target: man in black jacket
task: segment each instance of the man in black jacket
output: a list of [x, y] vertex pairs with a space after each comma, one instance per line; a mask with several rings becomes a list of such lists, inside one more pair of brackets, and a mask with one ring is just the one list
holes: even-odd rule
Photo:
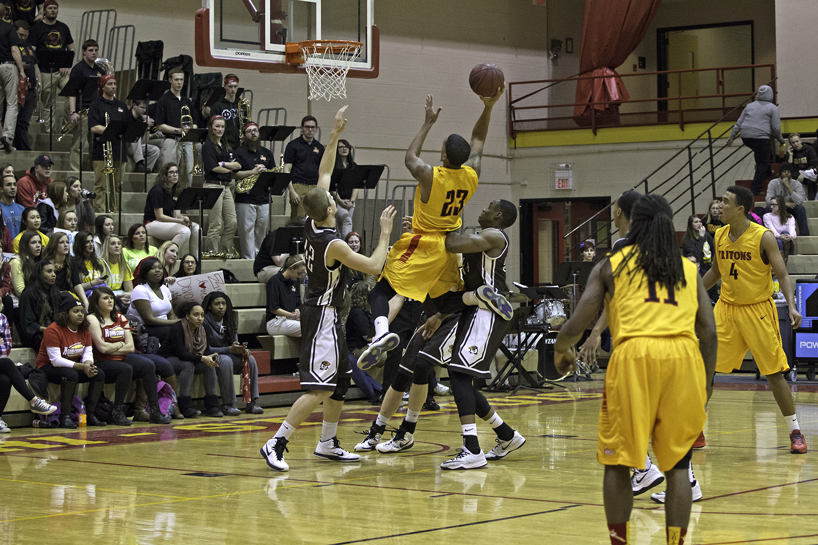
[[810, 200], [815, 199], [816, 191], [816, 180], [818, 173], [818, 155], [815, 150], [810, 146], [805, 146], [802, 141], [799, 133], [793, 133], [789, 135], [787, 149], [788, 157], [788, 161], [792, 167], [792, 178], [802, 183], [807, 189], [808, 196]]

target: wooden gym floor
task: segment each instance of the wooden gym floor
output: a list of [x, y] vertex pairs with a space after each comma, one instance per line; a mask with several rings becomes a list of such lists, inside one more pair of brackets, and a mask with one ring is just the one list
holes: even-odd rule
[[[422, 413], [414, 448], [395, 455], [365, 454], [360, 463], [338, 464], [311, 456], [320, 433], [320, 412], [294, 434], [286, 458], [292, 470], [282, 474], [269, 470], [257, 452], [283, 419], [288, 408], [267, 409], [263, 416], [228, 419], [201, 418], [168, 426], [139, 425], [67, 433], [60, 430], [16, 429], [0, 443], [0, 544], [51, 543], [359, 543], [471, 543], [608, 544], [601, 493], [602, 468], [596, 461], [596, 432], [602, 380], [539, 392], [523, 391], [518, 395], [490, 394], [490, 401], [503, 418], [529, 439], [522, 449], [483, 469], [460, 472], [439, 470], [439, 463], [455, 454], [461, 443], [459, 423], [452, 397], [440, 397], [441, 412]], [[765, 383], [744, 375], [717, 384], [706, 428], [707, 447], [693, 454], [694, 468], [705, 498], [693, 506], [690, 544], [818, 544], [818, 471], [814, 459], [818, 454], [790, 455], [787, 428]], [[644, 495], [635, 498], [632, 520], [632, 543], [664, 544], [664, 508]], [[818, 385], [795, 385], [800, 424], [810, 448], [818, 449]], [[348, 403], [337, 435], [350, 451], [378, 410], [364, 402]], [[483, 451], [494, 447], [494, 433], [483, 423], [478, 424]]]

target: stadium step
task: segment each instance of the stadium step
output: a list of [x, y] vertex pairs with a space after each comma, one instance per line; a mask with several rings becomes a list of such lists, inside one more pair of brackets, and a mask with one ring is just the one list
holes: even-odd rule
[[788, 260], [787, 269], [790, 274], [806, 275], [810, 275], [814, 278], [816, 273], [818, 270], [818, 255], [791, 255]]
[[241, 282], [258, 282], [253, 272], [253, 260], [237, 259], [224, 260], [220, 259], [203, 259], [201, 269], [203, 273], [213, 272], [224, 268], [230, 270], [237, 278]]
[[225, 292], [231, 299], [234, 309], [266, 306], [266, 286], [255, 281], [250, 283], [228, 284], [225, 287]]
[[301, 389], [299, 378], [297, 376], [287, 375], [269, 375], [267, 376], [260, 376], [258, 379], [258, 386], [260, 394], [285, 392], [300, 391]]
[[798, 236], [795, 242], [795, 246], [797, 254], [810, 255], [814, 255], [818, 254], [818, 236]]

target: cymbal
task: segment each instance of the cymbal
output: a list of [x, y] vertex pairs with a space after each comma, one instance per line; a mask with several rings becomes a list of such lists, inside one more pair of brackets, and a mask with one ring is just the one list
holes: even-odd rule
[[526, 303], [530, 301], [530, 300], [526, 295], [521, 293], [511, 292], [506, 295], [506, 299], [507, 299], [509, 303]]

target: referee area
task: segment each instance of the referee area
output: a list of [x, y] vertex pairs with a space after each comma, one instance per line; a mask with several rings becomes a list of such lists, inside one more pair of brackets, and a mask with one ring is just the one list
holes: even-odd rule
[[[569, 388], [521, 394], [486, 393], [491, 405], [528, 440], [524, 447], [482, 469], [461, 472], [440, 470], [439, 463], [453, 456], [461, 445], [459, 421], [452, 397], [438, 397], [442, 410], [420, 414], [414, 448], [397, 454], [363, 453], [360, 462], [345, 464], [319, 459], [312, 455], [321, 431], [321, 412], [314, 413], [289, 443], [289, 473], [272, 473], [258, 456], [258, 450], [282, 422], [288, 407], [267, 409], [263, 416], [195, 420], [165, 427], [136, 423], [132, 427], [82, 431], [15, 429], [0, 445], [0, 481], [5, 500], [0, 503], [0, 544], [43, 543], [43, 536], [59, 536], [62, 543], [361, 543], [408, 544], [429, 542], [603, 544], [608, 542], [602, 506], [602, 467], [596, 460], [598, 414], [602, 398], [603, 380], [564, 384]], [[751, 375], [718, 376], [705, 427], [707, 447], [693, 452], [693, 462], [704, 499], [693, 504], [689, 531], [695, 544], [761, 543], [803, 545], [818, 543], [818, 471], [808, 456], [790, 455], [787, 428], [764, 380], [756, 382]], [[631, 527], [632, 544], [665, 543], [664, 508], [644, 494], [635, 498]], [[344, 445], [355, 445], [379, 409], [362, 400], [346, 403], [337, 435]], [[805, 440], [814, 445], [818, 434], [818, 385], [799, 382], [792, 387]], [[495, 436], [490, 427], [478, 421], [480, 440], [489, 449]]]

